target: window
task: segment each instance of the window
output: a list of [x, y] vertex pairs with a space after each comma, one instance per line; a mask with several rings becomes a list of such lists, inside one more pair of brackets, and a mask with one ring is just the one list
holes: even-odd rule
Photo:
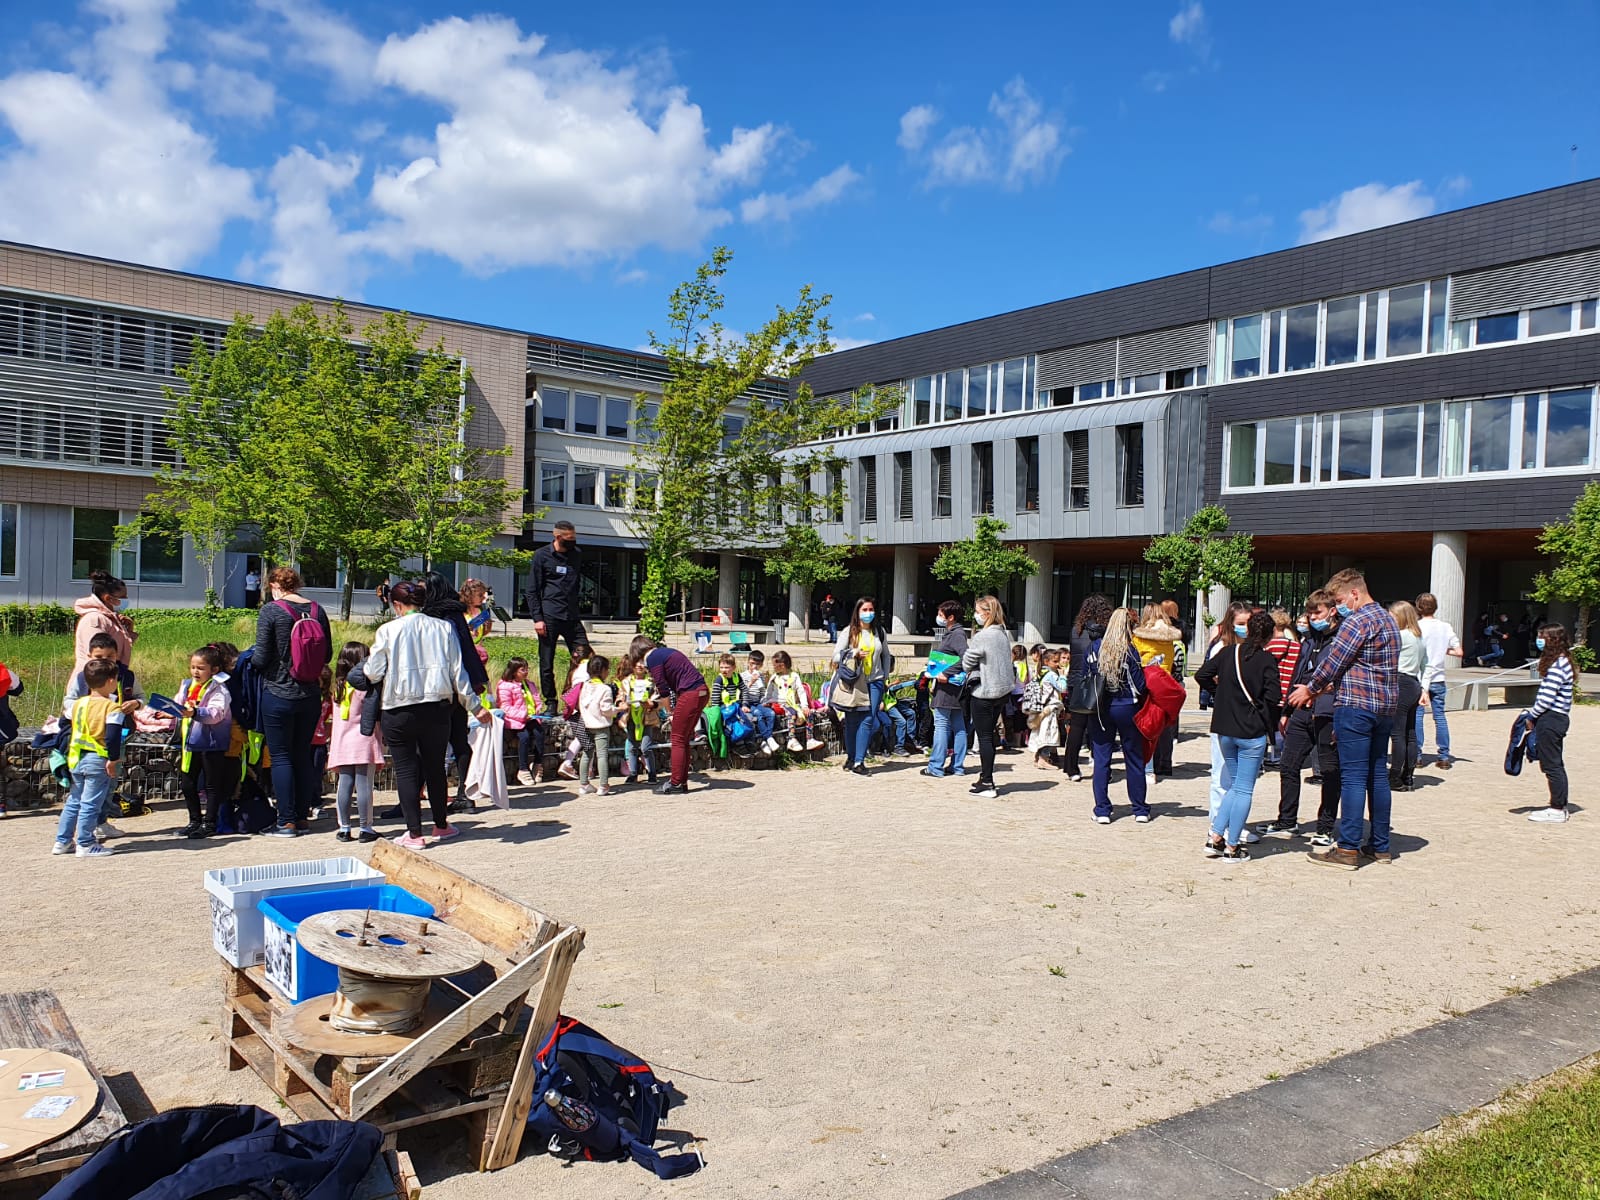
[[72, 579], [87, 580], [93, 570], [105, 570], [121, 576], [124, 570], [121, 564], [113, 565], [113, 552], [116, 528], [120, 521], [120, 514], [115, 510], [73, 508]]
[[1089, 459], [1088, 430], [1075, 430], [1064, 433], [1064, 496], [1069, 510], [1080, 511], [1089, 509]]
[[655, 443], [660, 437], [655, 427], [659, 412], [659, 402], [640, 402], [636, 416], [635, 431], [636, 440], [642, 443]]
[[1520, 320], [1520, 313], [1509, 313], [1478, 317], [1476, 323], [1476, 345], [1480, 345], [1513, 341], [1517, 339]]
[[943, 407], [940, 419], [945, 421], [960, 420], [964, 410], [966, 372], [962, 370], [947, 371], [943, 377]]
[[1359, 296], [1329, 301], [1326, 307], [1323, 363], [1326, 367], [1356, 362], [1358, 358], [1361, 328], [1360, 315], [1361, 298]]
[[595, 435], [599, 433], [600, 395], [592, 393], [576, 392], [574, 396], [572, 432], [579, 434]]
[[1283, 486], [1294, 483], [1296, 464], [1295, 458], [1298, 442], [1298, 421], [1294, 418], [1269, 420], [1265, 424], [1263, 482], [1264, 486]]
[[1435, 478], [1439, 475], [1441, 444], [1441, 417], [1442, 407], [1438, 402], [1423, 405], [1421, 465], [1421, 475], [1425, 478]]
[[974, 514], [994, 514], [993, 444], [989, 442], [973, 444], [971, 462]]
[[597, 472], [594, 468], [577, 467], [573, 468], [572, 486], [572, 504], [580, 506], [595, 506], [597, 502]]
[[875, 522], [878, 516], [877, 477], [877, 460], [875, 456], [869, 456], [858, 460], [859, 482], [859, 502], [860, 522]]
[[828, 519], [835, 523], [843, 522], [844, 516], [845, 491], [842, 466], [834, 465], [827, 469], [827, 483], [830, 502]]
[[[183, 537], [164, 537], [145, 535], [132, 544], [132, 550], [137, 559], [137, 566], [131, 574], [143, 584], [181, 584], [183, 580]], [[125, 563], [127, 551], [123, 554]]]
[[304, 587], [320, 589], [335, 589], [340, 586], [337, 554], [306, 548], [302, 548], [298, 566]]
[[1471, 401], [1469, 415], [1470, 441], [1468, 457], [1468, 473], [1496, 472], [1508, 470], [1510, 466], [1512, 400], [1509, 396]]
[[932, 449], [931, 454], [931, 462], [934, 487], [934, 517], [939, 518], [948, 518], [952, 516], [952, 493], [951, 450], [947, 447]]
[[19, 519], [19, 505], [14, 503], [0, 504], [0, 577], [11, 578], [17, 576], [17, 550]]
[[1080, 402], [1114, 398], [1117, 394], [1116, 379], [1077, 385], [1077, 398]]
[[932, 402], [934, 387], [934, 376], [922, 376], [912, 380], [910, 386], [914, 423], [919, 426], [929, 424], [932, 419]]
[[1121, 390], [1123, 395], [1131, 395], [1158, 391], [1162, 390], [1162, 376], [1159, 372], [1134, 376], [1123, 377]]
[[539, 499], [542, 504], [565, 504], [567, 497], [567, 478], [568, 472], [566, 464], [540, 462], [540, 482]]
[[968, 418], [986, 415], [988, 410], [989, 371], [985, 366], [967, 371], [967, 405], [966, 410]]
[[566, 431], [568, 421], [569, 394], [566, 389], [545, 387], [540, 389], [542, 413], [542, 427], [548, 430]]
[[1118, 482], [1118, 502], [1120, 507], [1142, 507], [1145, 499], [1144, 480], [1144, 429], [1142, 424], [1119, 425], [1116, 430]]
[[1372, 473], [1372, 436], [1373, 416], [1371, 410], [1340, 413], [1339, 421], [1337, 478], [1341, 481], [1369, 480]]
[[624, 440], [628, 439], [629, 403], [625, 398], [605, 397], [605, 410], [606, 422], [605, 435], [609, 438]]
[[1529, 321], [1528, 334], [1530, 338], [1570, 332], [1572, 328], [1572, 304], [1561, 304], [1531, 309], [1529, 313]]
[[909, 521], [914, 519], [914, 483], [912, 454], [908, 452], [898, 452], [894, 454], [895, 486], [897, 500], [896, 515], [898, 520]]
[[655, 473], [640, 472], [637, 477], [634, 508], [644, 511], [654, 511], [658, 498], [658, 477]]
[[1421, 353], [1423, 349], [1425, 284], [1417, 284], [1389, 290], [1388, 305], [1386, 328], [1386, 356], [1391, 357]]
[[1381, 294], [1374, 292], [1367, 295], [1365, 302], [1364, 331], [1361, 357], [1363, 361], [1370, 361], [1378, 357], [1378, 341], [1380, 300]]
[[1446, 345], [1446, 307], [1448, 287], [1448, 279], [1432, 280], [1429, 286], [1428, 320], [1429, 324], [1429, 342], [1428, 349], [1430, 353], [1444, 352]]
[[1540, 425], [1544, 397], [1539, 395], [1523, 396], [1523, 410], [1521, 452], [1518, 464], [1522, 470], [1536, 469], [1539, 461]]
[[742, 418], [726, 415], [723, 419], [723, 434], [721, 444], [724, 452], [730, 451], [733, 445], [742, 434], [744, 427], [744, 422]]
[[[1597, 314], [1597, 300], [1591, 299], [1580, 302], [1578, 306], [1578, 327], [1581, 331], [1596, 328]], [[1, 353], [4, 348], [0, 348]]]
[[1236, 318], [1232, 322], [1230, 379], [1242, 379], [1254, 377], [1261, 373], [1262, 319], [1260, 315]]
[[1021, 411], [1024, 406], [1024, 384], [1026, 372], [1025, 366], [1026, 360], [1020, 358], [1006, 361], [1003, 365], [1003, 374], [1001, 411], [1008, 412]]
[[1414, 477], [1417, 473], [1419, 444], [1419, 411], [1415, 404], [1384, 409], [1382, 415], [1382, 436], [1380, 456], [1380, 476], [1386, 479]]
[[1173, 391], [1206, 385], [1207, 368], [1203, 365], [1199, 366], [1167, 371], [1165, 387], [1167, 391]]
[[1256, 485], [1256, 465], [1258, 438], [1258, 427], [1254, 422], [1234, 424], [1229, 430], [1228, 455], [1228, 485], [1235, 488], [1248, 488]]
[[1015, 512], [1020, 513], [1039, 512], [1039, 442], [1037, 437], [1024, 437], [1015, 442], [1015, 473], [1016, 495]]
[[[1591, 389], [1558, 391], [1550, 394], [1545, 418], [1543, 467], [1588, 467], [1591, 463], [1593, 393]], [[0, 564], [0, 575], [6, 572]]]
[[611, 509], [623, 510], [629, 508], [629, 474], [626, 470], [610, 469], [605, 472], [604, 495], [604, 507]]

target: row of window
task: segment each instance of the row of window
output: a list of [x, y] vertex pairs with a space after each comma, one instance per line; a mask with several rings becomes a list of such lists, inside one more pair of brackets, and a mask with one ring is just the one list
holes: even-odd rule
[[1463, 350], [1486, 345], [1526, 340], [1596, 329], [1597, 301], [1590, 299], [1485, 316], [1453, 322], [1451, 328], [1451, 350]]
[[1224, 435], [1224, 478], [1229, 490], [1348, 484], [1591, 469], [1596, 459], [1596, 388], [1592, 386], [1546, 392], [1402, 405], [1229, 424]]
[[640, 497], [658, 497], [658, 482], [653, 474], [621, 468], [589, 466], [546, 460], [525, 465], [525, 502], [528, 508], [550, 505], [596, 507], [626, 512], [637, 507]]
[[118, 511], [92, 508], [74, 508], [72, 522], [72, 580], [87, 580], [94, 570], [106, 570], [126, 581], [148, 584], [182, 584], [184, 576], [183, 539], [145, 536], [119, 548], [115, 545], [117, 526], [133, 519], [136, 514], [125, 514]]
[[[539, 429], [603, 437], [624, 441], [644, 437], [647, 427], [653, 423], [658, 406], [652, 402], [639, 405], [638, 424], [634, 423], [634, 402], [629, 398], [541, 385], [539, 392]], [[528, 405], [526, 428], [533, 429], [534, 405]]]
[[196, 336], [215, 354], [225, 331], [219, 326], [163, 321], [136, 314], [77, 307], [0, 294], [0, 356], [12, 356], [94, 367], [171, 376], [191, 359]]

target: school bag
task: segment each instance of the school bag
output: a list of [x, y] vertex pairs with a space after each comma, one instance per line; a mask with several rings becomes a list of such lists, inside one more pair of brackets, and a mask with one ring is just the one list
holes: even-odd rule
[[[562, 1015], [535, 1057], [535, 1076], [527, 1125], [537, 1141], [548, 1153], [571, 1160], [620, 1161], [630, 1158], [664, 1180], [695, 1173], [702, 1164], [698, 1154], [661, 1154], [653, 1148], [660, 1122], [675, 1102], [670, 1082], [658, 1081], [646, 1062], [575, 1019]], [[546, 1099], [555, 1092], [555, 1107]]]
[[324, 670], [331, 660], [331, 643], [320, 619], [321, 611], [316, 602], [309, 602], [307, 613], [302, 614], [286, 601], [279, 600], [278, 604], [295, 618], [290, 635], [289, 674], [295, 681], [308, 684], [319, 684]]
[[1050, 705], [1049, 689], [1042, 677], [1031, 678], [1022, 688], [1021, 710], [1024, 714], [1033, 715], [1044, 712]]

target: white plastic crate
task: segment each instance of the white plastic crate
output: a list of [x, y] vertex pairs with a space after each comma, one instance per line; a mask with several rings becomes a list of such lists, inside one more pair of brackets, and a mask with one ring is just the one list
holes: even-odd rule
[[214, 947], [220, 955], [236, 968], [261, 964], [265, 957], [264, 919], [257, 906], [261, 899], [274, 894], [345, 889], [367, 886], [383, 880], [383, 874], [354, 857], [345, 856], [305, 862], [272, 864], [205, 871], [204, 886], [210, 897]]

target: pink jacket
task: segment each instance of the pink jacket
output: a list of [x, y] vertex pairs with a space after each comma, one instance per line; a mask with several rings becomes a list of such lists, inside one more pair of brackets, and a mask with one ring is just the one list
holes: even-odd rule
[[[501, 679], [496, 688], [497, 705], [504, 715], [506, 728], [517, 730], [525, 728], [531, 716], [543, 714], [542, 697], [525, 685]], [[528, 694], [535, 698], [535, 708], [530, 711], [527, 701]]]
[[107, 633], [118, 643], [118, 659], [125, 665], [131, 665], [131, 651], [137, 635], [126, 621], [93, 594], [76, 600], [73, 609], [80, 615], [75, 630], [75, 659], [74, 674], [83, 670], [88, 660], [90, 639], [97, 633]]
[[344, 715], [343, 702], [333, 703], [331, 715], [331, 732], [328, 744], [328, 768], [382, 764], [384, 760], [384, 748], [381, 738], [381, 727], [370, 736], [361, 734], [361, 712], [369, 693], [350, 689], [348, 716]]

